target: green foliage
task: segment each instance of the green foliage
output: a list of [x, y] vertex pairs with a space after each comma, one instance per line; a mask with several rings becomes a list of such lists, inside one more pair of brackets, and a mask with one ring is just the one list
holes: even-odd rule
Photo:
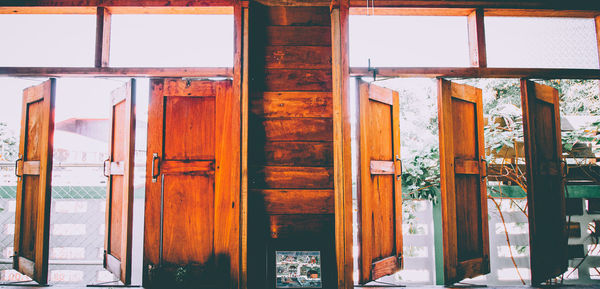
[[[440, 181], [437, 112], [437, 95], [435, 81], [411, 80], [388, 80], [382, 84], [400, 92], [403, 172], [402, 178], [405, 196], [409, 198], [430, 200], [435, 203], [439, 200], [439, 185]], [[523, 122], [522, 118], [520, 84], [518, 80], [512, 79], [471, 79], [455, 81], [483, 88], [483, 109], [488, 121], [484, 129], [485, 147], [491, 151], [497, 153], [506, 148], [515, 148], [515, 144], [523, 141]], [[552, 80], [542, 82], [558, 89], [561, 103], [561, 115], [600, 115], [600, 102], [597, 81], [581, 80]], [[578, 143], [589, 145], [600, 143], [600, 136], [596, 134], [600, 129], [600, 120], [583, 127], [562, 133], [563, 151], [570, 154]], [[414, 87], [406, 90], [407, 84]]]
[[439, 184], [440, 180], [439, 159], [439, 147], [436, 145], [428, 144], [430, 145], [411, 151], [413, 157], [407, 162], [403, 163], [402, 183], [407, 192], [405, 192], [409, 198], [418, 199], [426, 199], [430, 200], [434, 203], [437, 203], [439, 196]]
[[0, 122], [0, 161], [9, 161], [11, 162], [17, 159], [18, 151], [18, 144], [16, 139], [12, 133], [8, 128], [7, 124]]

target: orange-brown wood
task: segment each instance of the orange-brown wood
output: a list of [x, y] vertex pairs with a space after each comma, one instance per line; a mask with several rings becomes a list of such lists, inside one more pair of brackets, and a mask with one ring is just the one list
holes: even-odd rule
[[109, 64], [110, 44], [111, 22], [111, 14], [107, 8], [103, 7], [98, 7], [96, 16], [96, 32], [95, 55], [95, 67], [107, 67]]
[[14, 269], [28, 276], [40, 284], [46, 284], [48, 277], [48, 260], [50, 221], [51, 187], [53, 143], [55, 91], [56, 83], [55, 79], [51, 79], [38, 85], [24, 89], [23, 96], [21, 130], [19, 150], [19, 159], [16, 166], [22, 169], [18, 173], [16, 203], [13, 265]]
[[332, 57], [329, 7], [266, 7], [255, 1], [249, 3], [249, 31], [252, 38], [249, 49], [250, 64], [249, 71], [249, 82], [248, 183], [251, 199], [248, 209], [248, 288], [271, 288], [276, 283], [264, 278], [272, 274], [265, 259], [271, 244], [305, 243], [332, 249], [322, 251], [323, 264], [324, 288], [335, 288], [336, 275], [334, 241], [333, 162], [333, 148]]
[[325, 46], [267, 46], [265, 53], [265, 68], [286, 68], [288, 69], [292, 68], [307, 69], [327, 69], [331, 67], [331, 47]]
[[127, 285], [131, 284], [132, 256], [133, 201], [134, 187], [134, 178], [133, 180], [135, 149], [135, 79], [131, 79], [123, 86], [112, 92], [110, 127], [109, 156], [105, 163], [109, 163], [107, 177], [107, 195], [104, 258], [104, 267]]
[[330, 117], [332, 114], [331, 92], [266, 92], [262, 94], [262, 98], [253, 98], [251, 101], [252, 113], [259, 116], [274, 118], [287, 117]]
[[560, 122], [559, 98], [558, 91], [551, 87], [523, 79], [521, 85], [525, 148], [525, 153], [527, 165], [527, 188], [532, 284], [538, 284], [559, 275], [567, 270], [568, 256], [567, 252], [568, 236], [566, 228], [566, 221], [564, 187], [561, 165], [562, 145]]
[[330, 26], [330, 17], [328, 11], [320, 7], [298, 7], [292, 10], [287, 7], [270, 7], [269, 9], [270, 13], [267, 13], [267, 20], [266, 24], [270, 25], [287, 26]]
[[351, 125], [350, 99], [348, 90], [349, 84], [349, 60], [348, 56], [349, 22], [349, 0], [343, 0], [336, 3], [340, 5], [333, 5], [331, 12], [332, 42], [332, 65], [333, 71], [332, 76], [333, 80], [334, 124], [334, 166], [335, 216], [335, 242], [338, 280], [337, 287], [349, 289], [354, 287], [353, 274], [354, 270], [353, 241], [353, 206], [352, 187], [353, 183], [352, 150], [351, 146], [352, 142]]
[[317, 91], [328, 92], [332, 90], [331, 75], [331, 70], [288, 69], [267, 69], [265, 72], [265, 91]]
[[271, 141], [332, 141], [332, 118], [269, 118], [262, 121], [262, 125], [264, 128], [266, 138]]
[[96, 77], [103, 76], [149, 77], [233, 77], [233, 69], [229, 67], [192, 68], [121, 68], [103, 67], [99, 68], [95, 67], [8, 67], [0, 67], [0, 75], [17, 76], [34, 76], [38, 77], [43, 76], [53, 77], [68, 76], [87, 77], [92, 76]]
[[249, 180], [252, 187], [259, 188], [288, 189], [333, 189], [333, 167], [303, 167], [295, 166], [291, 167], [285, 166], [267, 166], [262, 168], [253, 168]]
[[469, 46], [470, 62], [471, 66], [483, 68], [487, 67], [487, 59], [485, 39], [484, 18], [484, 10], [481, 8], [476, 9], [467, 16]]
[[[423, 77], [432, 78], [439, 77], [480, 78], [528, 78], [551, 79], [596, 79], [600, 78], [600, 69], [559, 69], [537, 68], [490, 68], [458, 67], [454, 68], [444, 67], [382, 67], [378, 69], [377, 77]], [[369, 71], [367, 67], [352, 67], [350, 70], [350, 76], [359, 76], [372, 77], [372, 71]]]
[[285, 214], [334, 214], [333, 205], [333, 190], [292, 189], [267, 189], [265, 190], [253, 190], [252, 193], [256, 201], [262, 201], [265, 205], [265, 212], [270, 215]]
[[217, 81], [167, 79], [150, 81], [152, 88], [149, 110], [149, 128], [146, 191], [144, 264], [144, 286], [164, 286], [175, 282], [177, 267], [187, 267], [185, 282], [207, 286], [237, 287], [239, 275], [239, 232], [240, 124], [240, 102], [233, 90], [231, 80]]
[[[322, 46], [331, 47], [331, 29], [327, 26], [266, 26], [266, 34], [267, 40], [270, 45], [304, 46]], [[332, 53], [330, 49], [328, 53]]]
[[369, 8], [361, 7], [350, 8], [350, 15], [367, 15], [373, 13], [379, 16], [385, 15], [394, 16], [466, 16], [473, 12], [473, 8], [422, 8], [382, 7]]
[[389, 89], [358, 80], [359, 96], [358, 102], [359, 112], [359, 158], [360, 164], [359, 171], [358, 192], [359, 216], [358, 225], [360, 248], [359, 259], [359, 283], [363, 284], [396, 272], [400, 269], [402, 262], [402, 205], [401, 182], [399, 99], [398, 93]]
[[442, 200], [442, 216], [444, 259], [444, 283], [452, 284], [466, 278], [470, 278], [490, 272], [489, 253], [486, 181], [483, 166], [485, 155], [483, 133], [482, 93], [480, 89], [440, 79], [438, 85], [438, 110], [440, 145], [440, 165]]
[[333, 149], [333, 142], [292, 141], [270, 141], [265, 143], [262, 149], [258, 148], [248, 156], [249, 160], [254, 163], [258, 162], [273, 166], [332, 166], [333, 164], [331, 157]]

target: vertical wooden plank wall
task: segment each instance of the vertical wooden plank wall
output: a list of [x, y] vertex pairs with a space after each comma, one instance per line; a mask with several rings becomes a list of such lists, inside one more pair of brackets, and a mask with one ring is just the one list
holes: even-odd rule
[[329, 7], [270, 7], [251, 2], [249, 9], [249, 77], [248, 185], [249, 189], [248, 226], [248, 288], [264, 288], [266, 247], [278, 240], [318, 242], [320, 246], [331, 248], [330, 252], [321, 252], [333, 255], [329, 260], [334, 266], [327, 277], [336, 280], [334, 238], [335, 227], [334, 220], [332, 77], [331, 19]]

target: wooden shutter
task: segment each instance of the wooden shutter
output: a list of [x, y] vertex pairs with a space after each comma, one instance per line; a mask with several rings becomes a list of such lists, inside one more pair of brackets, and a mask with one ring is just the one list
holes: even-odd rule
[[466, 278], [470, 278], [490, 272], [489, 255], [489, 246], [486, 182], [486, 173], [483, 128], [482, 93], [480, 89], [466, 85], [457, 84], [440, 78], [438, 85], [438, 107], [441, 187], [442, 195], [442, 213], [444, 264], [444, 275], [446, 284], [452, 284]]
[[14, 254], [14, 269], [30, 277], [40, 284], [46, 284], [48, 271], [49, 228], [53, 147], [54, 115], [55, 89], [56, 83], [55, 79], [51, 79], [41, 84], [25, 89], [23, 95], [22, 117], [19, 152], [19, 159], [16, 164], [15, 171], [18, 177], [17, 185]]
[[359, 257], [359, 283], [363, 284], [394, 273], [400, 269], [402, 262], [402, 205], [401, 182], [400, 142], [399, 109], [399, 97], [397, 92], [358, 80], [359, 96], [359, 122], [360, 129], [359, 136], [360, 142], [359, 149], [360, 159], [358, 200], [359, 208], [359, 240], [360, 244]]
[[151, 93], [149, 107], [149, 119], [145, 214], [144, 275], [144, 286], [168, 286], [175, 282], [195, 286], [236, 288], [239, 271], [239, 237], [240, 133], [240, 102], [234, 97], [231, 80], [211, 81], [167, 79], [151, 81]]
[[135, 80], [133, 78], [123, 86], [112, 92], [110, 127], [109, 156], [104, 165], [104, 174], [108, 177], [107, 184], [107, 195], [105, 237], [104, 267], [118, 278], [127, 286], [131, 283], [133, 202], [133, 183], [135, 144]]
[[568, 237], [566, 227], [565, 200], [561, 163], [562, 146], [561, 135], [558, 91], [554, 88], [527, 80], [521, 80], [521, 86], [524, 132], [527, 169], [527, 186], [531, 268], [532, 282], [535, 285], [557, 276], [566, 271], [568, 259], [567, 255]]

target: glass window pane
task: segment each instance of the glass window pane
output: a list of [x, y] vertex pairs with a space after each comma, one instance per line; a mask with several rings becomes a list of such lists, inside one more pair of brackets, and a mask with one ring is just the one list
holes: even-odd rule
[[123, 67], [233, 67], [234, 21], [233, 15], [112, 15], [112, 21], [110, 66]]
[[488, 61], [488, 67], [517, 67], [540, 68], [589, 68], [598, 69], [598, 50], [595, 32], [595, 24], [593, 19], [577, 18], [552, 18], [530, 17], [485, 17], [486, 40]]
[[95, 31], [96, 15], [17, 15], [5, 14], [0, 16], [0, 37], [2, 44], [0, 48], [0, 66], [39, 66], [43, 67], [54, 66], [77, 67], [90, 67], [94, 65]]
[[469, 57], [467, 25], [467, 17], [447, 16], [376, 16], [350, 15], [350, 66], [359, 67], [367, 67], [369, 57], [373, 66], [380, 67], [462, 67], [469, 66]]

